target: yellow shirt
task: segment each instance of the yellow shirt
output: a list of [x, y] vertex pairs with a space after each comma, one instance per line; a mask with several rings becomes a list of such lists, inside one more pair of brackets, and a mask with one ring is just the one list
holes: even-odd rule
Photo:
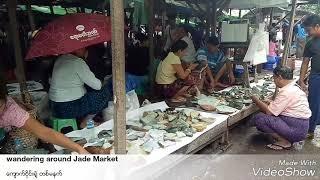
[[172, 65], [177, 64], [181, 64], [181, 61], [179, 57], [174, 54], [175, 53], [170, 52], [166, 58], [162, 61], [160, 63], [157, 70], [156, 79], [156, 83], [159, 84], [171, 84], [175, 81], [177, 80], [176, 73], [176, 72]]

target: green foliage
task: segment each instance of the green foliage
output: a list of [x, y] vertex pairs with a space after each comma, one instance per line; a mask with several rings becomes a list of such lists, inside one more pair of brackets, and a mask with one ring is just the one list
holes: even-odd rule
[[316, 14], [320, 14], [320, 4], [308, 4], [304, 5], [301, 5], [299, 8], [299, 10], [303, 10], [309, 12], [315, 13]]

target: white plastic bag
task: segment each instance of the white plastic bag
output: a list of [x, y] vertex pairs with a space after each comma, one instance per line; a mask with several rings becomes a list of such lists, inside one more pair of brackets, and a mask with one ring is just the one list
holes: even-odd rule
[[248, 49], [244, 59], [243, 61], [246, 62], [250, 62], [251, 65], [255, 65], [260, 64], [267, 62], [267, 56], [269, 52], [269, 36], [268, 32], [265, 32], [264, 29], [264, 25], [261, 24], [258, 31], [254, 34], [252, 38]]
[[[135, 91], [136, 90], [131, 90], [133, 91], [129, 91], [126, 95], [126, 109], [127, 113], [129, 111], [135, 110], [140, 108], [140, 105], [138, 97]], [[113, 101], [109, 101], [108, 106], [107, 108], [106, 108], [102, 111], [103, 119], [106, 121], [113, 119], [114, 110], [114, 106]]]
[[131, 90], [133, 91], [129, 91], [126, 95], [127, 99], [126, 103], [126, 107], [127, 111], [131, 111], [137, 109], [141, 108], [140, 107], [140, 105], [138, 97], [135, 91], [136, 90]]

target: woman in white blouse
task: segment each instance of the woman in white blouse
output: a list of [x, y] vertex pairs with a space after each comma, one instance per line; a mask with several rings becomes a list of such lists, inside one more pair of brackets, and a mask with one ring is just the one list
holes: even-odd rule
[[[108, 90], [107, 86], [103, 86], [100, 80], [96, 78], [89, 68], [85, 61], [87, 54], [87, 50], [84, 48], [75, 51], [69, 54], [62, 55], [56, 60], [53, 71], [52, 76], [51, 84], [49, 92], [49, 96], [54, 117], [61, 118], [82, 118], [88, 115], [95, 114], [100, 112], [108, 106], [108, 102], [111, 98], [111, 94]], [[94, 91], [88, 93], [84, 85], [86, 85], [93, 89]]]

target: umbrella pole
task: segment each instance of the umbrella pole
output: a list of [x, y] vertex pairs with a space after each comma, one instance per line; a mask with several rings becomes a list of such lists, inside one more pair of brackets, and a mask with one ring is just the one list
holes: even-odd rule
[[126, 154], [126, 104], [125, 81], [125, 57], [124, 34], [124, 14], [123, 1], [111, 1], [111, 7], [112, 33], [112, 60], [113, 58], [112, 67], [113, 77], [114, 107], [114, 134], [115, 140], [114, 144], [115, 154]]
[[14, 48], [16, 65], [16, 73], [18, 81], [20, 85], [20, 89], [23, 101], [26, 103], [31, 103], [31, 97], [27, 90], [26, 80], [22, 55], [22, 54], [19, 37], [18, 27], [17, 23], [16, 14], [17, 0], [7, 0], [8, 13], [10, 24], [10, 29], [12, 33], [12, 39]]
[[54, 15], [55, 14], [54, 11], [53, 5], [51, 5], [49, 6], [51, 14]]
[[27, 6], [26, 4], [27, 9], [28, 17], [30, 25], [32, 32], [36, 30], [35, 22], [34, 21], [34, 17], [32, 12], [32, 8], [30, 2], [31, 1], [27, 1]]

